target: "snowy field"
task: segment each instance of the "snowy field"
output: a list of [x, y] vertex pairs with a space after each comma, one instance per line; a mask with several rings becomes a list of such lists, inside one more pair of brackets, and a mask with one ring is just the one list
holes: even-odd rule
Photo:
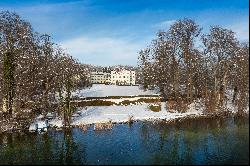
[[92, 87], [77, 91], [72, 93], [72, 96], [85, 97], [97, 97], [116, 96], [129, 96], [146, 95], [153, 95], [158, 94], [156, 91], [150, 90], [145, 91], [137, 86], [124, 86], [110, 85], [98, 84], [94, 84]]
[[128, 121], [131, 116], [133, 120], [151, 120], [164, 119], [169, 120], [174, 119], [179, 117], [183, 117], [189, 115], [197, 115], [202, 114], [202, 112], [192, 109], [189, 110], [185, 113], [174, 113], [168, 112], [165, 108], [165, 103], [161, 103], [161, 111], [157, 112], [154, 112], [147, 108], [149, 104], [145, 103], [140, 105], [118, 106], [97, 106], [87, 107], [87, 110], [83, 109], [79, 111], [82, 114], [78, 117], [73, 118], [73, 122], [72, 125], [88, 124], [99, 123], [103, 123], [111, 121], [112, 122], [119, 123], [124, 122], [128, 122]]
[[[192, 115], [196, 116], [200, 116], [204, 115], [203, 112], [204, 108], [199, 102], [190, 104], [186, 113], [179, 113], [172, 110], [166, 110], [166, 102], [161, 102], [161, 111], [157, 112], [151, 111], [148, 107], [150, 103], [146, 103], [135, 105], [121, 106], [123, 105], [103, 106], [91, 106], [84, 108], [78, 108], [76, 112], [72, 116], [72, 121], [71, 125], [82, 125], [111, 122], [116, 123], [128, 122], [130, 117], [134, 120], [146, 120], [148, 121], [164, 119], [167, 121], [175, 119]], [[49, 125], [55, 127], [59, 127], [57, 128], [63, 127], [63, 122], [62, 118], [57, 117], [48, 121]], [[30, 130], [35, 130], [35, 123], [39, 123], [39, 126], [44, 126], [44, 122], [39, 120], [30, 125]], [[231, 111], [235, 113], [235, 107], [228, 103], [226, 110]], [[249, 107], [246, 111], [246, 113], [249, 113]]]
[[[80, 125], [84, 124], [85, 125], [90, 124], [111, 122], [116, 123], [128, 122], [128, 121], [131, 116], [133, 120], [157, 120], [164, 119], [168, 121], [173, 119], [187, 116], [192, 115], [202, 115], [202, 109], [197, 107], [197, 108], [193, 105], [191, 105], [186, 113], [182, 113], [174, 112], [167, 111], [164, 102], [162, 102], [161, 105], [161, 111], [157, 112], [152, 111], [148, 108], [149, 104], [150, 103], [145, 103], [137, 105], [119, 106], [113, 105], [115, 106], [92, 106], [84, 108], [78, 108], [78, 110], [72, 117], [72, 121], [71, 125]], [[55, 127], [63, 127], [63, 122], [62, 118], [57, 118], [50, 120], [49, 121], [49, 125]], [[44, 122], [37, 122], [37, 121], [30, 125], [30, 130], [34, 130], [35, 128], [35, 123], [39, 123], [39, 127], [40, 125], [42, 126]]]
[[[166, 102], [161, 102], [161, 111], [157, 112], [151, 111], [148, 107], [151, 103], [138, 103], [135, 105], [131, 104], [126, 106], [122, 105], [102, 106], [89, 106], [85, 108], [77, 108], [76, 112], [72, 116], [72, 121], [71, 125], [86, 125], [91, 124], [111, 122], [116, 123], [128, 122], [131, 117], [133, 121], [134, 120], [149, 120], [147, 121], [164, 119], [167, 121], [175, 119], [192, 115], [197, 116], [203, 116], [204, 107], [201, 101], [199, 100], [192, 103], [188, 106], [187, 112], [183, 113], [179, 113], [173, 110], [166, 110]], [[121, 86], [98, 85], [94, 85], [92, 88], [81, 91], [81, 93], [91, 97], [102, 96], [121, 95], [138, 95], [138, 92], [140, 95], [153, 94], [157, 94], [149, 90], [145, 92], [141, 90], [136, 86]], [[48, 123], [50, 126], [59, 127], [63, 127], [63, 118], [57, 116], [56, 118], [49, 120]], [[232, 104], [231, 99], [224, 105], [224, 110], [232, 112], [233, 113], [237, 113], [237, 108]], [[40, 127], [45, 125], [43, 121], [39, 121], [39, 115], [34, 122], [30, 127], [30, 131], [35, 129], [35, 124], [38, 123]], [[109, 100], [118, 103], [125, 99], [104, 99]], [[138, 96], [134, 98], [131, 98], [131, 100], [138, 100]], [[249, 107], [244, 111], [249, 114]], [[116, 91], [110, 89], [118, 89]], [[129, 91], [125, 91], [126, 88]]]

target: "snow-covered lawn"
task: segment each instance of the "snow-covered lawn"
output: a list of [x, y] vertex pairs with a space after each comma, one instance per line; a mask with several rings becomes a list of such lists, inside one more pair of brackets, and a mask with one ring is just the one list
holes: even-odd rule
[[[72, 116], [72, 121], [71, 125], [83, 125], [101, 123], [111, 122], [115, 123], [128, 122], [131, 116], [133, 120], [157, 120], [164, 119], [167, 121], [175, 119], [192, 115], [197, 116], [204, 116], [203, 112], [204, 108], [199, 102], [193, 103], [188, 106], [188, 110], [184, 113], [180, 113], [173, 110], [166, 110], [166, 102], [161, 102], [161, 111], [157, 112], [151, 111], [148, 107], [151, 103], [146, 103], [134, 105], [130, 105], [124, 106], [120, 105], [104, 106], [91, 106], [84, 108], [79, 108]], [[48, 121], [50, 126], [59, 127], [63, 127], [63, 118], [57, 117]], [[228, 102], [226, 110], [230, 111], [235, 112], [235, 108], [230, 104]], [[30, 130], [35, 129], [35, 123], [30, 125]], [[250, 112], [247, 108], [246, 113]], [[35, 118], [39, 120], [39, 117]]]
[[84, 109], [81, 110], [81, 116], [77, 117], [74, 118], [73, 121], [72, 125], [87, 124], [99, 123], [103, 123], [111, 121], [117, 123], [123, 122], [127, 122], [131, 116], [133, 120], [149, 120], [164, 119], [168, 120], [173, 119], [179, 117], [183, 117], [192, 114], [197, 115], [202, 113], [198, 111], [191, 110], [185, 113], [172, 113], [168, 112], [165, 108], [165, 103], [161, 103], [162, 110], [158, 112], [154, 112], [148, 109], [149, 104], [145, 103], [140, 105], [118, 106], [96, 106], [88, 107], [86, 110]]
[[98, 84], [94, 84], [92, 87], [81, 90], [78, 90], [72, 93], [72, 96], [85, 97], [97, 97], [116, 96], [129, 96], [146, 95], [153, 95], [158, 94], [157, 92], [153, 90], [149, 90], [145, 91], [137, 86], [124, 86], [110, 85]]
[[[152, 112], [154, 111], [149, 110], [148, 105], [149, 107], [149, 103], [145, 103], [137, 105], [119, 106], [113, 105], [115, 106], [93, 106], [85, 108], [78, 108], [77, 112], [79, 116], [75, 116], [76, 112], [73, 116], [71, 125], [80, 125], [84, 124], [85, 125], [90, 124], [111, 122], [115, 123], [128, 122], [130, 117], [134, 120], [155, 120], [164, 119], [168, 121], [176, 118], [183, 117], [190, 115], [202, 115], [202, 109], [197, 110], [192, 106], [190, 107], [186, 113], [182, 113], [172, 112], [167, 111], [165, 107], [165, 103], [161, 102], [161, 111], [157, 112]], [[57, 118], [49, 121], [50, 126], [61, 127], [63, 126], [63, 120]]]

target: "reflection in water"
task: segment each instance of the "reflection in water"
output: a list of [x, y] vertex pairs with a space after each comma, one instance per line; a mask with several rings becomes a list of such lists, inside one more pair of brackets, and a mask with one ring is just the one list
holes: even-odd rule
[[205, 119], [189, 120], [174, 124], [168, 125], [162, 122], [157, 124], [141, 122], [134, 123], [130, 126], [125, 124], [119, 125], [115, 125], [112, 130], [104, 131], [94, 131], [92, 126], [86, 133], [81, 130], [77, 128], [61, 131], [49, 130], [48, 133], [41, 134], [31, 133], [20, 133], [4, 134], [0, 135], [0, 164], [93, 164], [249, 164], [249, 119], [243, 118], [217, 118], [215, 119]]
[[68, 129], [63, 132], [63, 140], [60, 155], [60, 163], [69, 165], [73, 164], [82, 163], [82, 160], [84, 164], [85, 156], [83, 152], [82, 154], [80, 150], [79, 152], [78, 146], [74, 141], [73, 134], [71, 129]]
[[[249, 161], [248, 155], [249, 151], [248, 144], [249, 146], [249, 137], [248, 135], [249, 131], [248, 120], [244, 119], [240, 119], [228, 118], [226, 119], [221, 118], [217, 119], [205, 119], [193, 121], [189, 121], [183, 122], [174, 126], [163, 127], [163, 124], [155, 125], [153, 126], [155, 130], [159, 135], [159, 144], [153, 146], [158, 146], [159, 150], [152, 154], [153, 162], [155, 164], [217, 164], [248, 163]], [[143, 137], [149, 139], [144, 139], [144, 141], [151, 142], [150, 137]], [[145, 133], [145, 128], [141, 127], [141, 133]], [[243, 149], [238, 149], [240, 145]], [[242, 155], [235, 154], [235, 152], [236, 152]]]
[[[74, 138], [71, 130], [65, 130], [64, 132], [60, 131], [61, 132], [49, 131], [48, 133], [40, 134], [33, 133], [23, 134], [20, 133], [6, 134], [1, 135], [0, 140], [1, 140], [0, 149], [0, 164], [69, 164], [82, 163], [86, 163], [85, 156], [85, 145], [81, 141], [81, 148], [78, 148], [78, 145], [74, 142]], [[7, 142], [4, 141], [7, 137]]]

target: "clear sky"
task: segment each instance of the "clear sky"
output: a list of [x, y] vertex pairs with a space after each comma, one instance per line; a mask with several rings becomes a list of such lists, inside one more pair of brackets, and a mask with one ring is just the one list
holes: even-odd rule
[[118, 64], [131, 65], [137, 65], [137, 58], [139, 50], [147, 46], [155, 36], [156, 32], [161, 29], [167, 29], [171, 23], [178, 19], [189, 18], [194, 19], [202, 28], [205, 34], [212, 25], [217, 25], [231, 29], [235, 32], [240, 41], [249, 41], [249, 0], [0, 0], [0, 11], [4, 10], [15, 11], [25, 19], [31, 23], [35, 31], [42, 33], [47, 33], [51, 35], [54, 42], [59, 43], [69, 53], [83, 63], [93, 64], [105, 66]]

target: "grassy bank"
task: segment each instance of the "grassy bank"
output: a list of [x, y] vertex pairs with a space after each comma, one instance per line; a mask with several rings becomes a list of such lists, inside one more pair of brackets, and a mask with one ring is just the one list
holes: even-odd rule
[[159, 98], [139, 98], [141, 99], [134, 100], [130, 101], [132, 100], [124, 100], [120, 102], [109, 101], [101, 100], [97, 99], [99, 100], [88, 100], [76, 101], [72, 101], [71, 103], [78, 107], [89, 106], [103, 106], [120, 105], [135, 105], [139, 103], [150, 103], [161, 102], [161, 99]]

